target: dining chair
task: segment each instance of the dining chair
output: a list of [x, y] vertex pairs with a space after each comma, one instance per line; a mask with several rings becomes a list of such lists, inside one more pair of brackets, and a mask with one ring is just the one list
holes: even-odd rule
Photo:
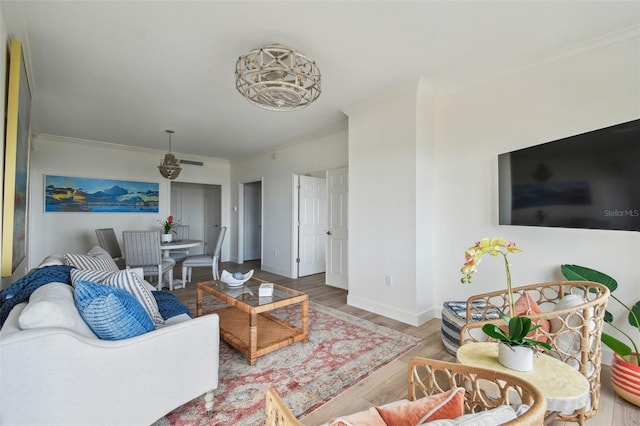
[[[189, 239], [189, 225], [175, 225], [172, 229], [172, 231], [175, 235], [174, 241], [180, 241]], [[177, 249], [169, 251], [169, 256], [174, 259], [178, 263], [184, 261], [189, 255], [189, 248], [183, 249]]]
[[184, 285], [191, 281], [192, 272], [192, 268], [197, 267], [211, 267], [213, 279], [215, 280], [219, 279], [219, 272], [218, 267], [222, 245], [226, 232], [227, 227], [223, 226], [220, 230], [216, 243], [213, 255], [212, 256], [204, 255], [190, 256], [182, 262], [182, 277]]
[[100, 229], [95, 229], [95, 231], [98, 241], [99, 246], [106, 250], [109, 254], [114, 260], [119, 268], [122, 269], [124, 268], [126, 263], [124, 258], [114, 230], [113, 228], [102, 228]]
[[126, 266], [129, 268], [142, 267], [144, 276], [158, 277], [158, 290], [162, 290], [163, 284], [163, 277], [167, 274], [169, 285], [169, 289], [173, 291], [173, 268], [176, 262], [171, 258], [163, 258], [160, 246], [160, 231], [156, 230], [150, 231], [123, 231], [123, 240], [125, 251]]

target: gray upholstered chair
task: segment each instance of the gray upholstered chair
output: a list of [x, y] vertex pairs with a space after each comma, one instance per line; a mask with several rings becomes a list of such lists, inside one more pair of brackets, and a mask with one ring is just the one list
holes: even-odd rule
[[164, 274], [168, 277], [169, 289], [173, 291], [173, 268], [176, 262], [171, 258], [163, 258], [160, 246], [160, 231], [156, 230], [150, 231], [123, 231], [123, 240], [125, 251], [126, 267], [131, 268], [142, 267], [144, 276], [158, 277], [158, 290], [162, 290]]
[[125, 260], [124, 258], [114, 230], [113, 228], [103, 228], [99, 229], [94, 229], [98, 240], [98, 245], [108, 252], [114, 260], [120, 269], [125, 268]]
[[[180, 241], [189, 239], [189, 225], [176, 225], [171, 229], [175, 236], [172, 241]], [[169, 251], [169, 256], [174, 259], [178, 263], [184, 261], [189, 255], [189, 248], [183, 249], [177, 249]]]
[[192, 268], [197, 267], [211, 267], [213, 279], [215, 280], [219, 279], [218, 264], [220, 260], [220, 254], [227, 227], [223, 226], [220, 230], [214, 251], [213, 256], [201, 255], [191, 256], [182, 262], [182, 277], [185, 287], [187, 282], [191, 282]]

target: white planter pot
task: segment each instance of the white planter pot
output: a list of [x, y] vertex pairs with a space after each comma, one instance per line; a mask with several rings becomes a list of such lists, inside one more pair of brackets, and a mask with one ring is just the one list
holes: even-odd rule
[[172, 240], [172, 234], [170, 233], [168, 234], [161, 234], [161, 240], [163, 243], [166, 242], [171, 242]]
[[518, 371], [531, 371], [533, 367], [533, 356], [534, 352], [531, 348], [519, 346], [515, 346], [511, 347], [503, 343], [498, 344], [498, 360], [500, 364], [508, 368]]

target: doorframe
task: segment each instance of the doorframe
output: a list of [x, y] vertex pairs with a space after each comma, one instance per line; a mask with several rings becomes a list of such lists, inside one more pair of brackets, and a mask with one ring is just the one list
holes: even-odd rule
[[291, 269], [293, 278], [299, 278], [299, 263], [297, 262], [299, 246], [299, 192], [298, 188], [299, 184], [299, 174], [292, 173], [292, 228], [291, 237], [292, 235], [291, 245], [292, 249], [291, 254]]
[[[238, 204], [237, 227], [238, 231], [237, 235], [237, 264], [244, 264], [244, 208], [245, 210], [244, 190], [245, 184], [248, 184], [256, 182], [261, 182], [261, 187], [260, 200], [261, 208], [260, 217], [261, 223], [264, 223], [264, 177], [247, 180], [238, 184]], [[262, 268], [262, 263], [264, 239], [264, 226], [262, 226], [260, 230], [260, 242], [261, 266]]]
[[[291, 243], [291, 264], [292, 278], [299, 278], [299, 263], [297, 259], [299, 255], [299, 177], [305, 174], [292, 172], [292, 217], [291, 224], [292, 222], [291, 235], [292, 236]], [[325, 209], [326, 220], [328, 218], [328, 203]], [[326, 170], [322, 170], [325, 175], [321, 177], [326, 178]], [[312, 172], [316, 174], [321, 172]], [[325, 242], [325, 251], [327, 242]], [[325, 266], [326, 264], [326, 255], [325, 257]]]

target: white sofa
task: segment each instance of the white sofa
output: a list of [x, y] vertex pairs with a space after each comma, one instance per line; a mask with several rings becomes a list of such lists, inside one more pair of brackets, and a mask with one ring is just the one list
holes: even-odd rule
[[191, 319], [185, 314], [169, 319], [166, 325], [144, 334], [122, 340], [102, 340], [80, 328], [61, 325], [29, 328], [22, 327], [20, 317], [29, 303], [20, 303], [11, 310], [0, 332], [0, 425], [92, 425], [148, 425], [186, 402], [205, 394], [206, 408], [211, 411], [213, 403], [213, 392], [218, 383], [219, 347], [219, 324], [217, 314]]

